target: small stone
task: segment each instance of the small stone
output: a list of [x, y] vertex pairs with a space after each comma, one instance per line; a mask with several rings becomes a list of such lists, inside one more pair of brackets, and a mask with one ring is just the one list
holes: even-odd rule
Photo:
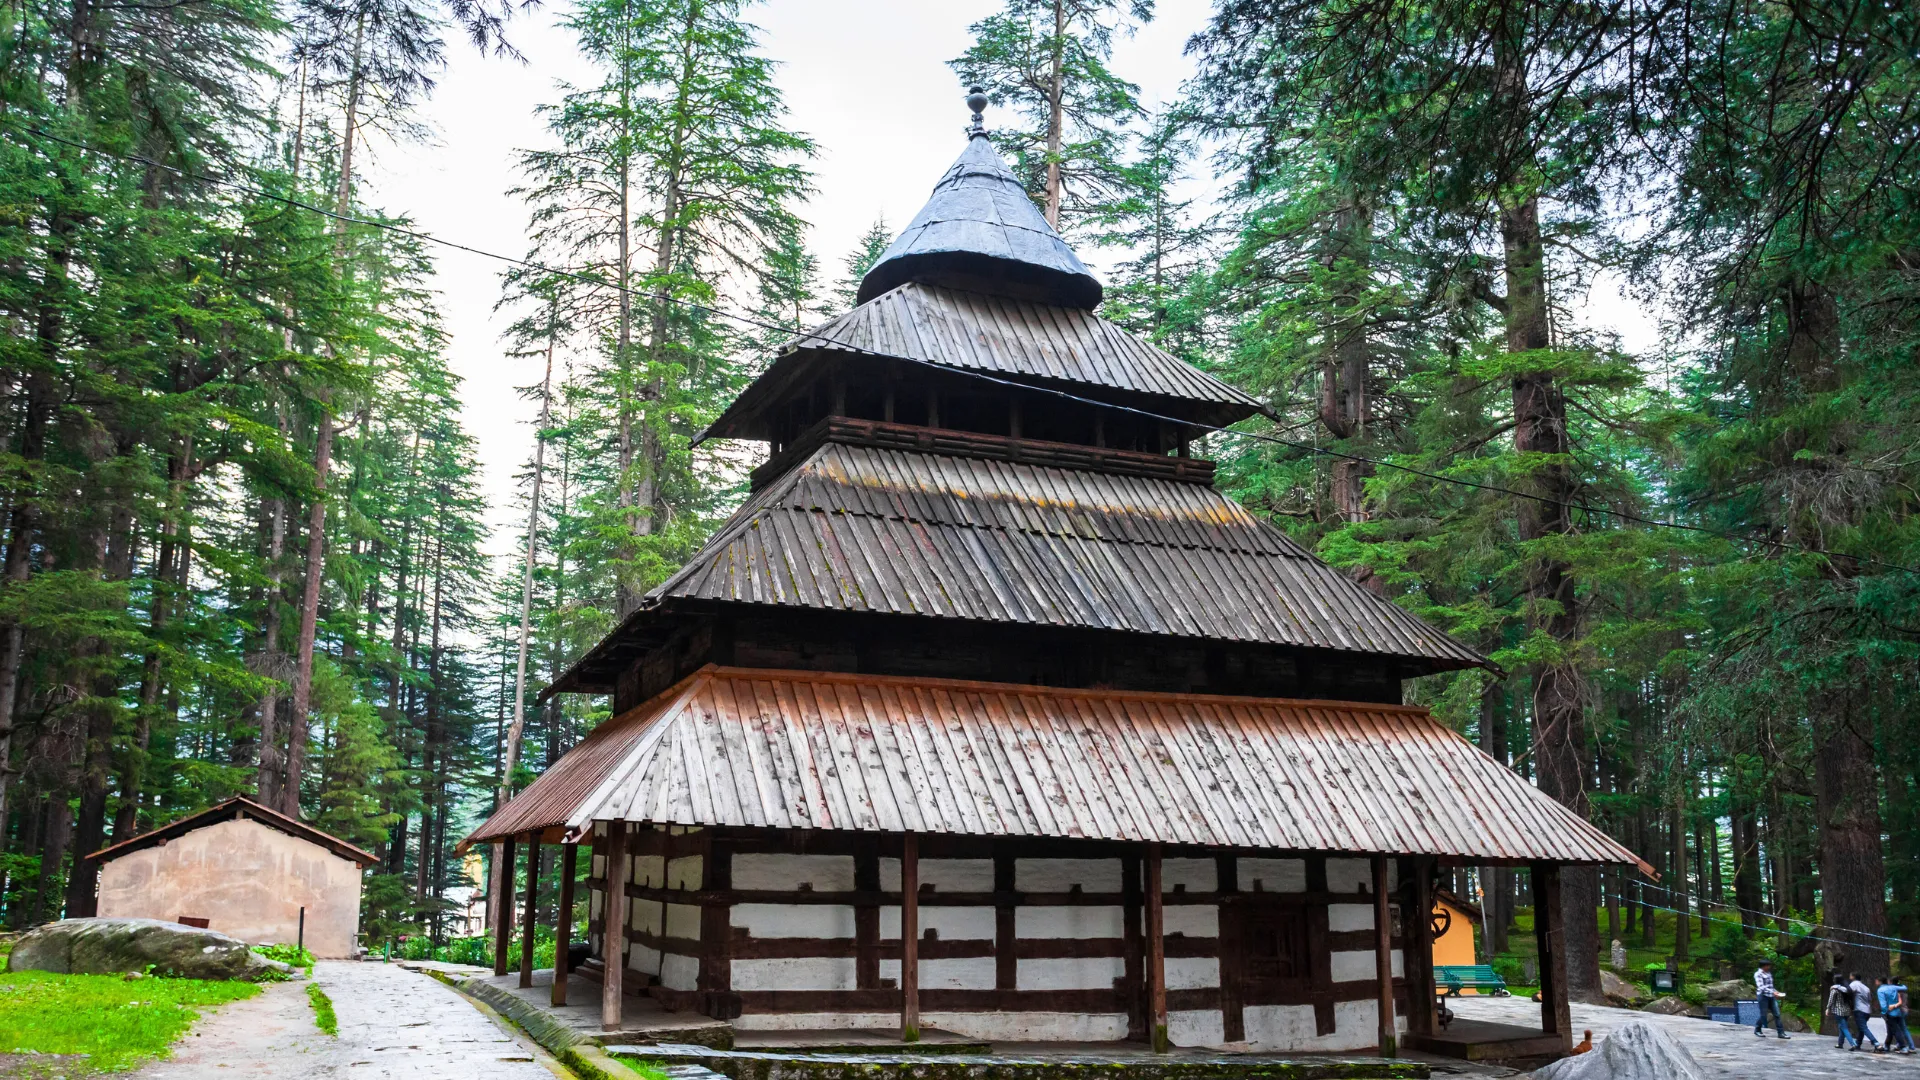
[[1730, 1004], [1741, 999], [1750, 999], [1754, 997], [1755, 989], [1753, 982], [1736, 978], [1705, 984], [1702, 989], [1708, 1002], [1718, 1004]]
[[1690, 1015], [1691, 1008], [1686, 1001], [1674, 996], [1661, 996], [1641, 1007], [1640, 1011], [1663, 1015]]

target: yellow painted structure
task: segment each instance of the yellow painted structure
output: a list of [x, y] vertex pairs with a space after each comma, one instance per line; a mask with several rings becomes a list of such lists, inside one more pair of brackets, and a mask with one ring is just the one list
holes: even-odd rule
[[1441, 890], [1436, 893], [1433, 916], [1435, 926], [1445, 925], [1445, 931], [1434, 938], [1431, 962], [1436, 966], [1472, 966], [1478, 963], [1475, 947], [1474, 928], [1480, 917], [1478, 909], [1448, 892]]

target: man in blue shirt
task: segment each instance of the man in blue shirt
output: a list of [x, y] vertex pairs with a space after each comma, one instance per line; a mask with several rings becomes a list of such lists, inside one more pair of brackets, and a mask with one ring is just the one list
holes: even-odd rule
[[1876, 997], [1887, 1026], [1886, 1049], [1912, 1055], [1916, 1050], [1907, 1022], [1908, 1002], [1905, 986], [1886, 978], [1876, 978]]
[[1759, 1015], [1754, 1032], [1757, 1037], [1764, 1037], [1764, 1028], [1767, 1018], [1771, 1014], [1778, 1038], [1784, 1040], [1789, 1038], [1784, 1029], [1778, 1002], [1779, 995], [1774, 985], [1772, 960], [1762, 960], [1754, 974]]

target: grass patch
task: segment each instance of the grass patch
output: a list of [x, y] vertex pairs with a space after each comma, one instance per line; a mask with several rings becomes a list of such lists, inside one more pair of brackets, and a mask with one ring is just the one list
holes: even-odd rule
[[308, 983], [307, 993], [313, 1009], [317, 1027], [323, 1032], [331, 1036], [337, 1036], [338, 1023], [333, 1004], [327, 994], [316, 983]]
[[162, 1053], [198, 1019], [200, 1008], [247, 998], [260, 992], [257, 984], [238, 982], [150, 978], [128, 981], [117, 975], [67, 975], [31, 971], [0, 974], [0, 1051], [87, 1056], [87, 1071], [121, 1071]]
[[251, 951], [268, 959], [286, 963], [291, 966], [311, 972], [316, 961], [314, 954], [295, 945], [288, 944], [254, 945]]
[[666, 1066], [663, 1062], [621, 1055], [615, 1056], [615, 1060], [637, 1073], [646, 1080], [669, 1080], [669, 1075], [666, 1071]]

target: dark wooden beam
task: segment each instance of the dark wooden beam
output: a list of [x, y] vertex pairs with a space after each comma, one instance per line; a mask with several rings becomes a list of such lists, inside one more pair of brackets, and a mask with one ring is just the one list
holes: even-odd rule
[[[1241, 943], [1244, 906], [1235, 904], [1222, 904], [1218, 910], [1218, 932], [1217, 947], [1223, 1019], [1223, 1033], [1228, 1043], [1245, 1040], [1244, 1019], [1244, 969]], [[1232, 855], [1218, 855], [1215, 860], [1217, 881], [1216, 892], [1224, 897], [1238, 892], [1238, 859]]]
[[1378, 991], [1378, 1046], [1381, 1056], [1392, 1057], [1398, 1053], [1393, 994], [1392, 955], [1387, 856], [1375, 855], [1372, 859], [1372, 877], [1374, 896], [1374, 945]]
[[1162, 855], [1160, 844], [1150, 843], [1147, 850], [1145, 865], [1146, 870], [1145, 899], [1146, 904], [1147, 972], [1149, 982], [1150, 1042], [1155, 1053], [1164, 1053], [1169, 1050], [1167, 993], [1165, 967]]
[[1571, 1022], [1567, 983], [1567, 959], [1565, 953], [1564, 916], [1561, 905], [1560, 868], [1558, 864], [1539, 862], [1532, 865], [1534, 913], [1541, 985], [1542, 1028], [1546, 1033], [1559, 1036], [1566, 1049], [1571, 1049]]
[[572, 936], [578, 844], [564, 844], [560, 873], [555, 940], [554, 976], [550, 1000], [553, 1006], [566, 1006], [569, 971], [568, 947]]
[[[996, 990], [1011, 991], [1017, 989], [1017, 972], [1016, 929], [1015, 860], [1012, 855], [995, 854], [993, 858], [995, 878], [994, 894], [996, 918], [995, 956], [996, 960]], [[942, 897], [942, 903], [946, 903], [948, 898]]]
[[495, 854], [498, 888], [496, 896], [490, 898], [495, 913], [494, 926], [494, 975], [505, 976], [508, 972], [508, 955], [515, 907], [513, 903], [515, 876], [514, 872], [515, 842], [511, 836], [496, 844]]
[[519, 970], [519, 987], [530, 988], [533, 984], [534, 957], [537, 922], [540, 837], [539, 833], [528, 833], [526, 844], [526, 886], [523, 912]]
[[1434, 901], [1432, 886], [1433, 860], [1429, 857], [1412, 857], [1402, 860], [1404, 908], [1403, 916], [1405, 947], [1404, 960], [1408, 990], [1408, 1027], [1410, 1035], [1431, 1036], [1434, 1031], [1434, 1004], [1436, 999], [1432, 960], [1433, 938], [1431, 913]]
[[1141, 883], [1142, 861], [1138, 855], [1126, 855], [1122, 859], [1124, 904], [1123, 909], [1124, 924], [1123, 928], [1124, 984], [1127, 988], [1128, 1024], [1128, 1038], [1143, 1041], [1148, 1037], [1148, 1020], [1143, 990], [1145, 982], [1145, 944], [1142, 926], [1144, 899]]
[[631, 877], [627, 854], [627, 824], [622, 821], [614, 821], [607, 824], [606, 893], [603, 909], [602, 959], [603, 963], [602, 996], [602, 1028], [613, 1032], [623, 1027], [624, 1013], [623, 985], [626, 962], [626, 947], [630, 905], [626, 887]]
[[901, 1037], [903, 1042], [912, 1043], [920, 1040], [919, 974], [918, 969], [919, 921], [919, 885], [917, 836], [909, 831], [902, 837], [901, 871], [901, 990], [902, 994]]

